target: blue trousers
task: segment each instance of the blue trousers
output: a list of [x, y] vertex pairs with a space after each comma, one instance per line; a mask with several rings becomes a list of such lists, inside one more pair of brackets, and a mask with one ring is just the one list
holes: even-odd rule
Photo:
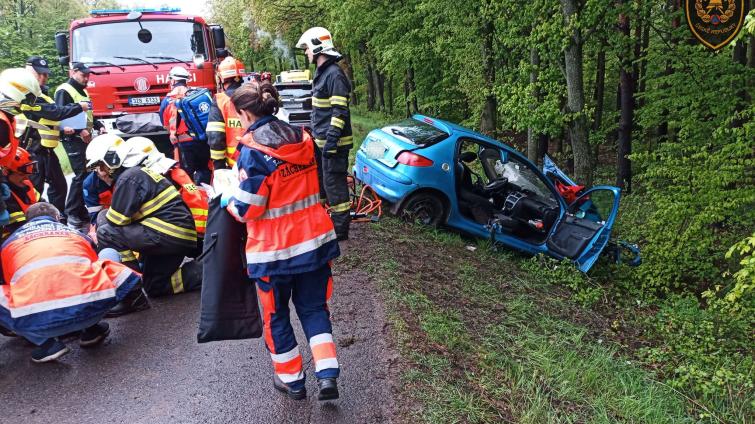
[[332, 328], [327, 303], [331, 295], [333, 284], [330, 265], [327, 264], [313, 271], [299, 274], [270, 276], [256, 279], [258, 294], [263, 311], [264, 333], [265, 341], [272, 359], [276, 375], [293, 389], [298, 389], [304, 385], [305, 378], [302, 367], [302, 361], [298, 346], [290, 320], [289, 300], [292, 301], [311, 349], [316, 378], [337, 378], [339, 374], [339, 367], [336, 357], [335, 346], [332, 336]]

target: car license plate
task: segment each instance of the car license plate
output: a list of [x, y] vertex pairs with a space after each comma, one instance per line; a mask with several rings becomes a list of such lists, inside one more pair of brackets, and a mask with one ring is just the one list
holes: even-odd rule
[[128, 102], [129, 106], [137, 106], [156, 105], [160, 103], [160, 96], [145, 96], [143, 97], [129, 97]]

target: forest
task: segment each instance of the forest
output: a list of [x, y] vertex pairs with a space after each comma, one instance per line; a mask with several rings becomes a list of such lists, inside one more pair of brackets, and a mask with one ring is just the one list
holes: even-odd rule
[[[208, 7], [208, 21], [223, 24], [232, 54], [243, 60], [249, 70], [274, 72], [313, 67], [294, 45], [303, 31], [312, 26], [328, 27], [343, 58], [341, 65], [353, 83], [352, 112], [385, 120], [419, 113], [456, 122], [495, 137], [524, 151], [531, 160], [539, 162], [548, 153], [581, 184], [608, 183], [622, 188], [621, 211], [615, 232], [623, 239], [640, 244], [644, 264], [636, 268], [605, 263], [588, 276], [564, 277], [575, 296], [591, 308], [614, 308], [634, 317], [638, 340], [631, 354], [671, 387], [685, 395], [700, 418], [712, 422], [751, 422], [755, 401], [754, 377], [755, 315], [755, 37], [755, 12], [750, 12], [735, 42], [715, 52], [696, 41], [688, 28], [682, 0], [477, 0], [461, 2], [446, 0], [210, 0]], [[19, 65], [31, 53], [55, 58], [53, 35], [90, 8], [117, 5], [116, 1], [44, 0], [4, 0], [0, 5], [0, 69]]]

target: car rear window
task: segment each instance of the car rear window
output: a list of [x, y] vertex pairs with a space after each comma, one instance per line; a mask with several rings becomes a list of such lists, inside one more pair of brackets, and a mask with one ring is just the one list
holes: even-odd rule
[[381, 130], [411, 144], [422, 147], [434, 144], [447, 138], [449, 134], [427, 123], [413, 119], [406, 119], [406, 120], [383, 127]]

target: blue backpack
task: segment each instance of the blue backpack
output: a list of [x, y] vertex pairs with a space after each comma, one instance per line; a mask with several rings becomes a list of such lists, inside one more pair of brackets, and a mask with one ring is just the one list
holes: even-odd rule
[[205, 88], [191, 88], [182, 99], [177, 100], [176, 104], [180, 117], [186, 124], [190, 134], [195, 140], [203, 141], [207, 140], [206, 128], [212, 100], [211, 92]]

